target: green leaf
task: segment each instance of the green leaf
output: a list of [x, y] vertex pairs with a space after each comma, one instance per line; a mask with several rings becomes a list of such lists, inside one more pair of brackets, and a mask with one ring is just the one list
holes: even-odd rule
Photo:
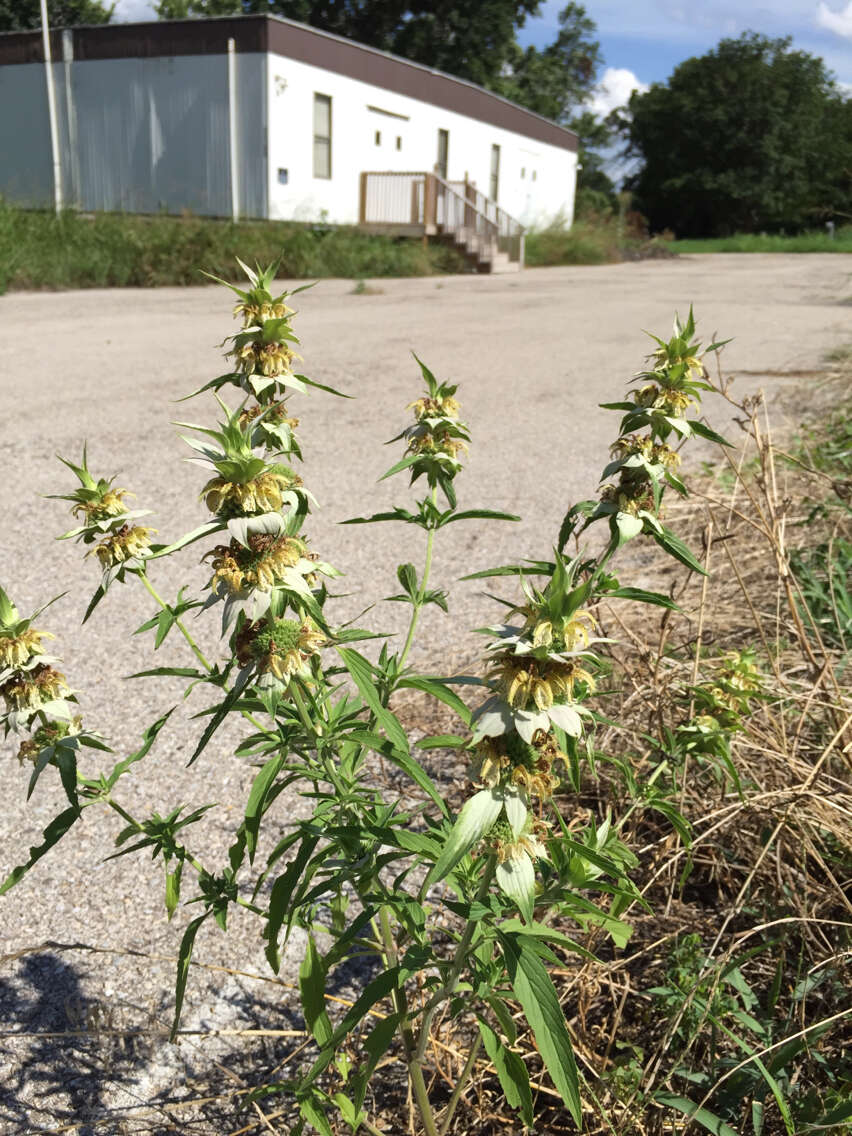
[[188, 926], [182, 938], [179, 950], [175, 992], [175, 1006], [173, 1022], [169, 1040], [174, 1043], [177, 1034], [194, 944], [197, 933], [203, 923], [211, 913], [209, 910], [195, 918]]
[[484, 509], [465, 510], [453, 513], [449, 516], [442, 519], [435, 528], [439, 528], [454, 522], [475, 519], [488, 519], [518, 522], [522, 519], [518, 516], [504, 511]]
[[582, 1111], [577, 1070], [564, 1015], [556, 991], [544, 965], [529, 942], [521, 935], [503, 933], [498, 930], [497, 935], [514, 992], [533, 1031], [540, 1054], [555, 1086], [579, 1128], [582, 1124]]
[[362, 697], [374, 716], [378, 724], [398, 749], [405, 753], [409, 750], [407, 735], [395, 715], [382, 705], [375, 682], [373, 669], [368, 661], [352, 648], [337, 648], [346, 668], [353, 679]]
[[251, 675], [251, 670], [247, 668], [239, 673], [234, 685], [223, 700], [216, 708], [208, 725], [201, 736], [193, 753], [186, 765], [191, 766], [202, 752], [227, 715], [235, 706], [249, 682]]
[[182, 862], [179, 862], [175, 869], [171, 872], [166, 872], [165, 891], [165, 904], [167, 912], [167, 919], [171, 920], [179, 903], [180, 893], [180, 886], [182, 870]]
[[353, 740], [375, 752], [381, 754], [409, 776], [432, 800], [438, 807], [444, 816], [449, 816], [445, 800], [432, 780], [421, 766], [407, 751], [403, 751], [385, 739], [368, 731], [356, 730], [348, 734]]
[[145, 757], [149, 751], [161, 730], [168, 720], [175, 708], [173, 707], [143, 732], [143, 745], [136, 751], [115, 765], [106, 782], [108, 789], [112, 789], [121, 776], [125, 773], [128, 768]]
[[507, 576], [542, 575], [552, 575], [555, 569], [554, 563], [545, 561], [525, 561], [524, 565], [508, 565], [484, 570], [461, 577], [462, 581]]
[[277, 775], [284, 763], [286, 757], [281, 753], [277, 753], [266, 762], [255, 778], [251, 788], [246, 807], [244, 824], [246, 840], [246, 846], [249, 856], [250, 863], [253, 862], [256, 849], [259, 827], [267, 794]]
[[427, 885], [438, 882], [447, 876], [464, 856], [479, 842], [495, 823], [504, 806], [503, 792], [493, 789], [483, 789], [470, 798], [461, 809], [449, 834], [441, 854], [429, 874]]
[[420, 459], [420, 455], [415, 454], [405, 457], [396, 463], [385, 472], [379, 480], [382, 481], [412, 466]]
[[485, 1022], [480, 1019], [478, 1024], [485, 1050], [496, 1071], [507, 1102], [510, 1107], [520, 1112], [523, 1121], [526, 1126], [531, 1126], [533, 1122], [532, 1098], [528, 1074], [525, 1064], [518, 1054], [503, 1045], [496, 1033]]
[[314, 937], [309, 935], [305, 957], [299, 969], [299, 984], [305, 1021], [311, 1033], [320, 1047], [327, 1045], [331, 1039], [333, 1031], [325, 1006], [325, 969], [316, 947]]
[[397, 577], [405, 593], [413, 599], [417, 596], [418, 589], [416, 569], [412, 563], [398, 565], [397, 572]]
[[36, 862], [44, 856], [67, 832], [81, 815], [80, 808], [69, 807], [53, 819], [43, 830], [43, 842], [39, 845], [31, 846], [29, 858], [27, 862], [14, 868], [0, 886], [0, 897], [17, 884]]
[[397, 689], [407, 688], [419, 690], [430, 695], [453, 709], [467, 726], [471, 726], [471, 712], [463, 701], [439, 679], [428, 676], [412, 676], [403, 678], [396, 684]]
[[359, 1068], [353, 1080], [353, 1084], [356, 1106], [359, 1110], [363, 1106], [369, 1081], [379, 1061], [390, 1048], [394, 1041], [401, 1014], [392, 1014], [378, 1022], [365, 1039], [363, 1044], [368, 1057], [367, 1061]]
[[306, 1076], [303, 1084], [308, 1085], [326, 1069], [333, 1059], [336, 1047], [370, 1011], [376, 1003], [380, 1002], [399, 986], [400, 980], [399, 967], [395, 966], [380, 973], [370, 981], [353, 1006], [349, 1009], [340, 1022], [329, 1041]]
[[698, 420], [690, 420], [688, 423], [694, 433], [706, 439], [723, 446], [732, 447], [732, 443], [728, 442], [725, 438], [714, 431]]
[[654, 1093], [654, 1101], [663, 1106], [680, 1112], [703, 1127], [716, 1136], [738, 1136], [737, 1132], [713, 1113], [705, 1108], [699, 1108], [686, 1098], [674, 1094], [663, 1092]]
[[620, 598], [662, 607], [675, 611], [680, 611], [679, 607], [670, 597], [660, 593], [648, 591], [638, 588], [623, 586], [602, 593], [601, 599]]
[[670, 555], [700, 575], [707, 575], [703, 568], [683, 541], [669, 530], [663, 528], [660, 533], [652, 532], [648, 534]]

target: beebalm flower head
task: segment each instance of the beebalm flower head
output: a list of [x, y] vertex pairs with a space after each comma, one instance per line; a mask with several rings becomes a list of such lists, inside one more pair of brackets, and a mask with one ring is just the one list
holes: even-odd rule
[[36, 710], [44, 704], [67, 698], [71, 693], [66, 683], [65, 676], [48, 664], [40, 664], [27, 671], [22, 671], [14, 674], [0, 686], [0, 694], [3, 698], [8, 711], [15, 712]]
[[295, 504], [293, 491], [302, 485], [301, 480], [289, 466], [279, 462], [270, 463], [253, 446], [253, 422], [243, 416], [242, 407], [232, 412], [220, 399], [220, 404], [226, 415], [226, 421], [219, 423], [219, 429], [211, 429], [188, 423], [179, 423], [204, 435], [212, 441], [183, 436], [185, 441], [202, 456], [187, 459], [217, 473], [203, 488], [200, 495], [214, 514], [227, 517], [250, 515], [279, 511], [287, 504]]
[[[20, 630], [0, 627], [0, 670], [20, 667], [33, 657], [44, 654], [44, 650], [41, 644], [41, 640], [55, 638], [51, 633], [27, 627]], [[29, 621], [20, 621], [24, 623]]]
[[460, 411], [460, 403], [450, 395], [436, 397], [424, 396], [409, 404], [409, 409], [413, 409], [415, 417], [418, 421], [429, 418], [438, 418], [457, 419]]
[[522, 710], [534, 706], [539, 710], [549, 710], [556, 702], [573, 701], [575, 683], [583, 682], [592, 693], [595, 689], [594, 676], [584, 667], [582, 658], [559, 660], [548, 658], [543, 659], [506, 652], [499, 655], [494, 659], [490, 676], [494, 681], [497, 691], [509, 706]]
[[259, 373], [266, 377], [276, 378], [283, 375], [292, 373], [292, 361], [298, 357], [285, 342], [271, 341], [267, 343], [254, 340], [236, 344], [228, 354], [233, 357], [237, 368], [247, 375]]
[[553, 772], [554, 764], [560, 760], [567, 763], [566, 756], [560, 749], [552, 731], [539, 731], [531, 742], [527, 742], [514, 730], [495, 738], [485, 738], [477, 744], [474, 757], [474, 769], [477, 780], [490, 789], [499, 785], [519, 787], [530, 797], [548, 800], [558, 786], [559, 779]]
[[218, 546], [205, 556], [212, 556], [213, 575], [209, 587], [218, 592], [220, 584], [233, 594], [242, 593], [252, 588], [268, 590], [281, 580], [287, 568], [295, 568], [299, 563], [317, 559], [316, 555], [309, 552], [305, 541], [293, 536], [255, 533], [247, 537], [248, 547], [233, 539], [229, 545]]
[[235, 649], [238, 660], [244, 666], [253, 663], [261, 675], [268, 675], [280, 682], [287, 683], [294, 676], [310, 677], [310, 661], [326, 643], [326, 639], [309, 617], [300, 621], [283, 618], [264, 623], [245, 623], [236, 636]]
[[35, 763], [40, 753], [66, 738], [79, 734], [82, 727], [82, 717], [76, 714], [71, 720], [54, 720], [42, 723], [33, 733], [30, 738], [24, 739], [21, 743], [17, 756], [20, 762], [29, 761]]
[[216, 515], [233, 516], [281, 511], [285, 502], [285, 494], [302, 485], [301, 478], [292, 471], [281, 467], [271, 467], [244, 481], [230, 480], [225, 477], [212, 478], [202, 489], [201, 494], [209, 510]]
[[126, 524], [100, 541], [88, 555], [95, 554], [105, 570], [133, 561], [139, 561], [147, 555], [150, 547], [150, 535], [157, 530], [143, 526], [131, 526]]

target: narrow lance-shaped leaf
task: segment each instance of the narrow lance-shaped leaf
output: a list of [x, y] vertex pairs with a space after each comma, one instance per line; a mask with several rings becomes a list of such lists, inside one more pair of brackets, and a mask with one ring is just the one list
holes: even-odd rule
[[438, 882], [447, 876], [464, 856], [479, 842], [495, 823], [504, 805], [503, 794], [497, 789], [483, 789], [468, 800], [461, 810], [450, 832], [442, 853], [430, 872], [428, 879], [429, 884]]
[[557, 1090], [562, 1097], [578, 1127], [583, 1124], [578, 1075], [572, 1047], [563, 1012], [556, 991], [544, 965], [529, 942], [517, 934], [505, 934], [498, 931], [498, 937], [513, 990], [533, 1031], [541, 1056]]

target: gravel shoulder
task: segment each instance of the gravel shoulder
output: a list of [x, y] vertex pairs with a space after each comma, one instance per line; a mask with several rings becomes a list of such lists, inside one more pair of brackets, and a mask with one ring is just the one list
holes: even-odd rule
[[[414, 350], [440, 378], [453, 379], [474, 439], [467, 469], [459, 483], [461, 506], [501, 508], [522, 515], [521, 524], [452, 525], [437, 544], [435, 584], [451, 588], [451, 616], [429, 608], [414, 663], [449, 671], [477, 657], [477, 641], [466, 630], [494, 619], [494, 605], [476, 584], [455, 584], [461, 575], [513, 558], [545, 555], [568, 503], [592, 494], [617, 422], [596, 403], [617, 400], [649, 347], [641, 329], [663, 333], [693, 302], [702, 339], [733, 338], [723, 358], [740, 394], [763, 387], [772, 398], [803, 382], [824, 352], [851, 339], [852, 257], [843, 255], [705, 255], [610, 266], [529, 270], [516, 275], [374, 281], [375, 294], [354, 294], [351, 281], [325, 281], [297, 297], [305, 374], [355, 396], [351, 402], [318, 393], [292, 399], [306, 458], [304, 478], [323, 506], [308, 530], [315, 550], [346, 573], [334, 611], [341, 622], [396, 590], [395, 564], [423, 558], [418, 543], [392, 525], [340, 527], [339, 521], [409, 500], [404, 480], [376, 481], [400, 453], [382, 446], [407, 423], [406, 407], [420, 392]], [[0, 369], [0, 392], [6, 412], [5, 459], [0, 487], [0, 581], [24, 612], [65, 591], [41, 623], [58, 634], [56, 648], [89, 726], [102, 732], [120, 753], [136, 747], [142, 728], [180, 698], [163, 679], [128, 682], [124, 676], [151, 664], [148, 641], [128, 634], [153, 613], [142, 588], [115, 589], [82, 630], [79, 625], [98, 573], [77, 546], [52, 539], [69, 526], [63, 503], [39, 499], [69, 486], [55, 453], [77, 460], [88, 438], [90, 467], [133, 491], [164, 539], [201, 524], [200, 471], [188, 463], [171, 419], [211, 423], [215, 409], [209, 395], [176, 407], [174, 401], [224, 370], [219, 344], [233, 329], [226, 290], [208, 288], [11, 294], [0, 298], [0, 321], [6, 345]], [[176, 1050], [159, 1037], [127, 1042], [127, 1030], [157, 1030], [168, 1021], [177, 941], [193, 909], [165, 922], [160, 868], [141, 856], [106, 862], [117, 828], [105, 811], [87, 820], [0, 902], [0, 1133], [177, 1131], [177, 1112], [162, 1105], [219, 1076], [225, 1093], [246, 1084], [246, 1041], [227, 1034], [204, 1042], [188, 1035]], [[189, 715], [205, 703], [196, 700], [176, 711], [176, 728], [125, 781], [122, 796], [130, 810], [216, 802], [194, 841], [217, 864], [239, 820], [253, 769], [231, 756], [239, 731], [221, 735], [189, 770], [186, 766], [196, 728]], [[189, 984], [185, 1025], [190, 1029], [296, 1028], [282, 990], [239, 975], [204, 969]], [[25, 804], [28, 775], [7, 743], [2, 753], [5, 807], [0, 814], [0, 877], [20, 862], [62, 805], [48, 774]], [[203, 929], [195, 957], [206, 964], [265, 974], [258, 921], [236, 919], [229, 935]], [[206, 578], [195, 546], [152, 572], [160, 594], [171, 598], [185, 581], [199, 588]], [[400, 632], [402, 605], [378, 605], [367, 618], [378, 630]], [[231, 1132], [208, 1116], [183, 1123], [182, 1131]], [[156, 663], [186, 664], [179, 642], [166, 641]], [[707, 407], [714, 429], [737, 432], [724, 410]], [[198, 634], [207, 651], [218, 652], [214, 618]], [[281, 979], [292, 982], [300, 957], [295, 938]], [[265, 1042], [258, 1059], [274, 1064], [284, 1050]], [[296, 797], [282, 804], [287, 820], [303, 805]], [[78, 946], [25, 952], [46, 942]]]

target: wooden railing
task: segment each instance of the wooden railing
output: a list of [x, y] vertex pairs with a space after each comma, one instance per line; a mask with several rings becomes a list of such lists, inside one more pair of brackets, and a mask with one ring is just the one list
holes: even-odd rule
[[492, 260], [495, 252], [505, 253], [511, 261], [523, 264], [524, 246], [524, 227], [469, 183], [447, 181], [433, 172], [365, 172], [361, 174], [359, 220], [361, 225], [378, 230], [384, 227], [402, 233], [449, 236], [485, 263]]

